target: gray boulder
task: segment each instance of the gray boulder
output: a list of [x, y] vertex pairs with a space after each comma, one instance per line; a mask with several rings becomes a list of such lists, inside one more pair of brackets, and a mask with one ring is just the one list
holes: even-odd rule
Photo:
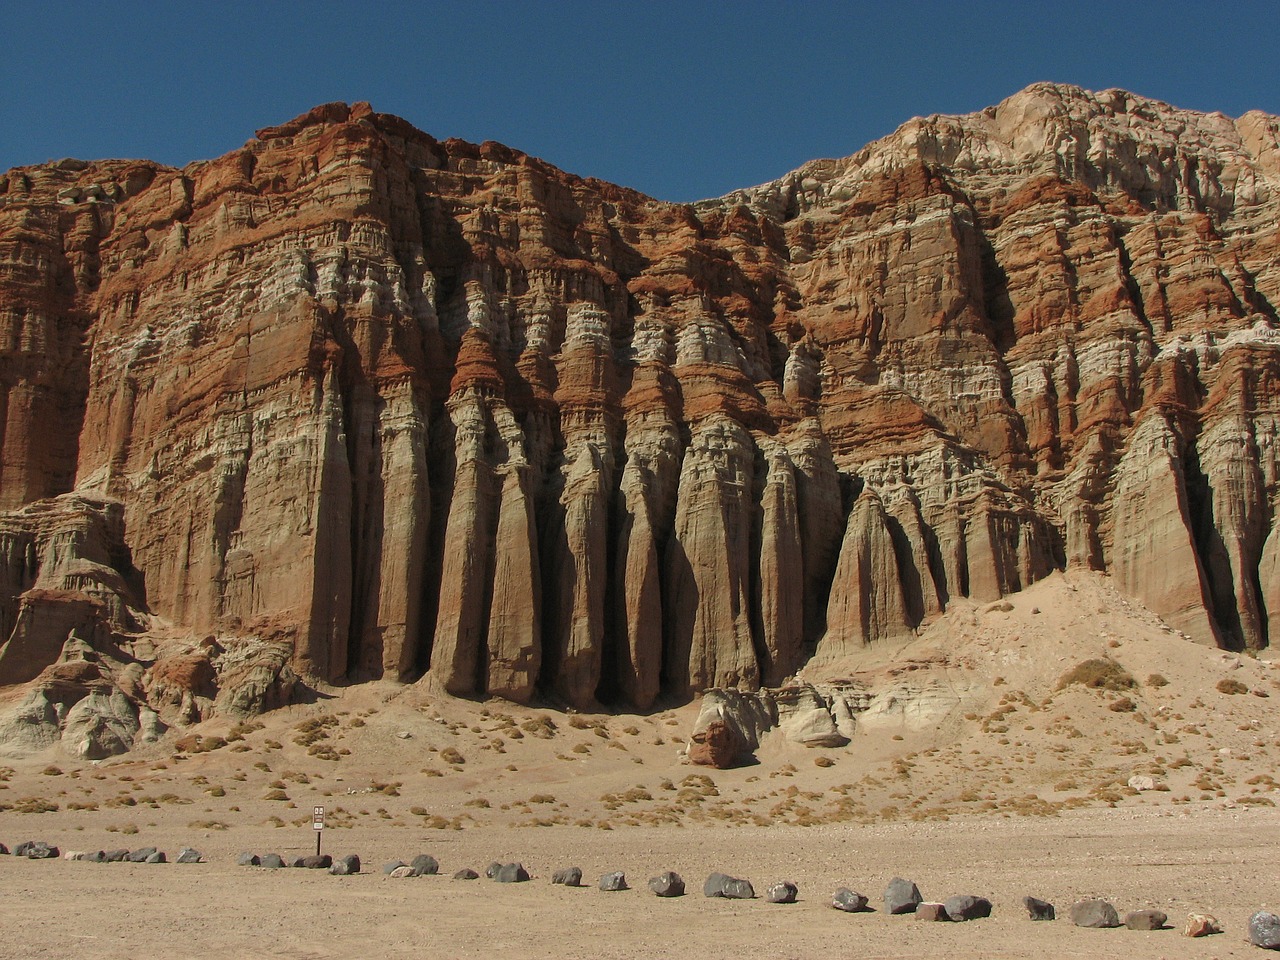
[[257, 855], [250, 852], [242, 852], [237, 859], [237, 865], [244, 866], [260, 866], [262, 862], [261, 858]]
[[329, 869], [333, 863], [332, 857], [327, 854], [322, 855], [312, 855], [296, 858], [292, 865], [295, 868], [314, 869]]
[[581, 886], [582, 872], [580, 868], [576, 867], [571, 867], [567, 868], [562, 868], [554, 872], [551, 882], [554, 884], [575, 887]]
[[261, 867], [272, 869], [279, 869], [285, 866], [283, 859], [278, 854], [266, 854], [261, 859]]
[[453, 874], [453, 879], [458, 880], [474, 880], [479, 878], [479, 874], [475, 870], [468, 868], [464, 868], [457, 871]]
[[798, 897], [798, 886], [790, 881], [781, 881], [768, 887], [765, 898], [767, 902], [785, 904], [795, 903]]
[[337, 859], [328, 870], [331, 874], [340, 876], [358, 874], [360, 870], [361, 863], [358, 855], [352, 854]]
[[684, 896], [685, 891], [685, 883], [679, 874], [672, 871], [668, 871], [648, 880], [648, 888], [657, 896], [667, 898]]
[[831, 904], [833, 908], [846, 912], [863, 912], [867, 910], [868, 897], [841, 886], [833, 895]]
[[182, 864], [202, 863], [205, 860], [200, 852], [192, 848], [188, 848], [184, 847], [180, 852], [176, 862]]
[[1149, 931], [1162, 929], [1166, 924], [1168, 917], [1164, 912], [1152, 909], [1145, 909], [1128, 912], [1124, 920], [1124, 926], [1131, 930]]
[[501, 883], [507, 883], [524, 882], [529, 880], [530, 876], [521, 863], [508, 863], [501, 866], [493, 877], [494, 880]]
[[436, 875], [439, 873], [439, 862], [431, 855], [421, 854], [414, 857], [409, 865], [413, 870], [415, 876]]
[[124, 862], [129, 856], [130, 851], [126, 849], [115, 849], [105, 853], [104, 862]]
[[944, 908], [949, 920], [959, 922], [990, 917], [992, 905], [989, 899], [970, 895], [958, 895], [948, 898], [944, 903]]
[[1092, 928], [1112, 928], [1121, 926], [1121, 922], [1115, 909], [1110, 903], [1101, 899], [1092, 898], [1079, 901], [1072, 905], [1069, 912], [1072, 923], [1077, 926]]
[[720, 873], [711, 873], [705, 882], [703, 890], [705, 897], [711, 898], [715, 897], [733, 899], [754, 899], [754, 890], [749, 881], [739, 879]]
[[494, 861], [488, 865], [485, 871], [485, 876], [494, 880], [504, 864]]
[[9, 849], [2, 843], [0, 843], [0, 855], [9, 855]]
[[16, 856], [32, 859], [55, 859], [59, 857], [59, 852], [58, 848], [43, 841], [26, 841], [15, 848], [14, 852]]
[[399, 868], [409, 866], [402, 861], [398, 860], [388, 862], [383, 866], [382, 871], [385, 875], [389, 875]]
[[1024, 905], [1028, 911], [1029, 919], [1036, 921], [1053, 921], [1056, 917], [1056, 912], [1053, 904], [1027, 895], [1023, 900]]
[[135, 863], [146, 863], [148, 858], [158, 850], [154, 847], [144, 847], [130, 852], [127, 856], [127, 861]]
[[79, 858], [87, 862], [102, 863], [107, 862], [107, 855], [105, 851], [99, 850], [86, 853], [86, 854]]
[[165, 853], [158, 850], [149, 855], [145, 861], [146, 864], [162, 864], [167, 862], [167, 858]]
[[1258, 911], [1250, 917], [1248, 924], [1248, 934], [1250, 943], [1260, 948], [1275, 950], [1280, 949], [1280, 918], [1276, 914], [1265, 911]]
[[884, 895], [885, 912], [892, 915], [905, 914], [913, 914], [923, 899], [917, 886], [912, 882], [895, 876], [890, 882], [886, 888]]
[[623, 891], [629, 889], [624, 872], [618, 871], [605, 874], [599, 878], [598, 888], [602, 891], [607, 892], [612, 892]]

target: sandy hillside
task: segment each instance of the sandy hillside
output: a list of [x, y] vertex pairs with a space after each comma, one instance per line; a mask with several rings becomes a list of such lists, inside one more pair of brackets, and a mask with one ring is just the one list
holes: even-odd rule
[[[864, 686], [874, 696], [847, 748], [807, 749], [770, 734], [753, 764], [723, 771], [688, 766], [680, 755], [698, 705], [640, 716], [591, 715], [435, 698], [419, 688], [361, 686], [237, 726], [212, 721], [121, 759], [92, 764], [53, 753], [1, 761], [0, 843], [44, 838], [67, 852], [156, 845], [173, 855], [185, 844], [201, 849], [207, 864], [147, 865], [0, 859], [0, 956], [63, 956], [77, 948], [100, 957], [378, 956], [641, 957], [817, 956], [834, 950], [863, 956], [1231, 956], [1254, 952], [1243, 939], [1245, 920], [1259, 906], [1280, 907], [1271, 865], [1280, 849], [1275, 796], [1277, 673], [1270, 663], [1195, 645], [1113, 592], [1102, 576], [1058, 574], [999, 605], [956, 604], [905, 651], [852, 663], [809, 664], [804, 679]], [[1121, 911], [1156, 906], [1179, 925], [1190, 910], [1207, 910], [1224, 922], [1224, 935], [1191, 941], [1174, 932], [1095, 931], [1028, 921], [1019, 900], [1028, 893], [1066, 906], [1082, 896], [1107, 896]], [[826, 905], [838, 885], [878, 898], [892, 876], [911, 877], [929, 900], [969, 892], [993, 899], [994, 917], [964, 925], [927, 924], [877, 913], [844, 915]], [[326, 853], [359, 853], [367, 871], [356, 877], [236, 867], [240, 850], [294, 857], [312, 851], [311, 808], [327, 807]], [[700, 886], [711, 869], [750, 878], [759, 894], [774, 880], [793, 879], [802, 893], [797, 905], [705, 900]], [[517, 886], [449, 879], [462, 866], [482, 871], [491, 860], [522, 860], [535, 879]], [[439, 858], [443, 876], [389, 881], [380, 867], [425, 851]], [[648, 877], [671, 868], [684, 875], [690, 894], [662, 901], [643, 888]], [[580, 865], [592, 888], [572, 891], [548, 883], [556, 867]], [[634, 890], [607, 894], [593, 888], [596, 877], [623, 869]]]

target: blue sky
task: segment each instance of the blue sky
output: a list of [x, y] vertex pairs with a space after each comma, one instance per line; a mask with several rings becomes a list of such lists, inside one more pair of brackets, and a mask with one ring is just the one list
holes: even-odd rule
[[1040, 79], [1098, 88], [1121, 87], [1190, 108], [1238, 114], [1253, 108], [1280, 114], [1280, 12], [1270, 3], [993, 2], [782, 2], [775, 0], [655, 2], [399, 2], [228, 0], [96, 3], [4, 0], [0, 76], [0, 169], [62, 157], [145, 157], [175, 165], [219, 155], [251, 139], [254, 129], [286, 120], [321, 102], [369, 100], [377, 110], [399, 114], [436, 137], [502, 141], [576, 173], [611, 180], [669, 200], [692, 200], [773, 179], [811, 158], [848, 155], [914, 115], [979, 110]]

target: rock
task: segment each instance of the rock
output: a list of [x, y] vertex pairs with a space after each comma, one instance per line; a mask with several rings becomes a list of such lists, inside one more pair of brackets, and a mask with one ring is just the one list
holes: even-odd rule
[[479, 878], [479, 874], [475, 870], [468, 868], [464, 868], [457, 871], [453, 874], [453, 879], [458, 880], [474, 880]]
[[890, 882], [886, 888], [884, 895], [885, 912], [891, 915], [913, 913], [923, 899], [917, 886], [910, 881], [895, 877]]
[[310, 869], [328, 869], [332, 866], [333, 862], [331, 855], [324, 854], [322, 855], [309, 855], [297, 858], [293, 862], [292, 866], [295, 868]]
[[1144, 909], [1128, 912], [1124, 919], [1124, 926], [1131, 930], [1139, 930], [1148, 931], [1161, 929], [1166, 925], [1167, 915], [1160, 911], [1152, 909]]
[[62, 854], [64, 860], [69, 861], [83, 861], [88, 856], [87, 852], [81, 851], [68, 851]]
[[569, 867], [560, 869], [555, 871], [551, 879], [552, 884], [556, 884], [574, 887], [581, 886], [582, 872], [580, 868], [576, 867]]
[[798, 895], [798, 888], [795, 883], [788, 881], [782, 881], [768, 886], [765, 898], [767, 902], [788, 904], [796, 902]]
[[704, 896], [710, 898], [716, 897], [734, 899], [754, 899], [754, 891], [749, 881], [734, 878], [724, 874], [712, 872], [704, 883]]
[[1258, 911], [1251, 916], [1248, 922], [1248, 933], [1249, 941], [1252, 945], [1265, 949], [1280, 950], [1280, 916], [1267, 911]]
[[688, 759], [694, 764], [714, 767], [718, 769], [726, 769], [736, 765], [743, 748], [741, 741], [724, 721], [712, 721], [704, 730], [699, 731], [691, 736], [687, 750]]
[[503, 864], [495, 861], [490, 863], [485, 870], [485, 876], [491, 879], [495, 879]]
[[106, 851], [99, 850], [99, 851], [88, 852], [83, 855], [81, 859], [88, 862], [101, 863], [107, 862], [107, 855]]
[[629, 889], [623, 872], [613, 872], [601, 876], [597, 887], [602, 891], [608, 892], [621, 891]]
[[130, 852], [126, 849], [121, 848], [108, 851], [104, 854], [104, 862], [122, 862], [128, 859]]
[[492, 875], [495, 881], [501, 883], [526, 882], [531, 878], [521, 863], [505, 863]]
[[1072, 922], [1075, 926], [1097, 928], [1111, 928], [1120, 926], [1121, 922], [1114, 907], [1107, 901], [1095, 898], [1078, 901], [1071, 906], [1069, 913]]
[[274, 869], [284, 868], [285, 864], [282, 858], [276, 854], [268, 854], [261, 857], [261, 866], [265, 868]]
[[157, 852], [157, 848], [153, 847], [144, 847], [132, 851], [127, 854], [126, 859], [131, 862], [136, 863], [145, 863], [153, 855]]
[[1222, 933], [1221, 926], [1215, 917], [1205, 914], [1193, 913], [1188, 916], [1182, 932], [1184, 936], [1195, 938]]
[[863, 912], [867, 910], [869, 899], [864, 895], [853, 891], [848, 888], [842, 887], [837, 890], [833, 896], [831, 904], [833, 908], [846, 912]]
[[9, 855], [10, 853], [9, 849], [2, 843], [0, 843], [0, 855]]
[[244, 866], [262, 866], [262, 860], [259, 856], [250, 852], [242, 852], [237, 859], [237, 865]]
[[439, 871], [439, 865], [437, 860], [433, 856], [421, 854], [414, 857], [409, 865], [413, 870], [415, 876], [433, 875], [437, 875]]
[[334, 861], [329, 869], [331, 874], [336, 875], [351, 875], [360, 873], [361, 862], [358, 855], [352, 854], [341, 857]]
[[184, 864], [201, 863], [205, 862], [201, 853], [193, 848], [184, 847], [181, 850], [175, 863]]
[[685, 883], [678, 873], [669, 871], [649, 879], [648, 884], [649, 889], [657, 896], [666, 898], [683, 896], [685, 892]]
[[1023, 900], [1024, 905], [1028, 911], [1029, 919], [1036, 921], [1052, 921], [1057, 917], [1053, 904], [1027, 895]]
[[956, 919], [950, 915], [945, 904], [923, 902], [916, 907], [914, 915], [917, 920], [938, 922]]
[[1149, 776], [1141, 775], [1134, 775], [1128, 779], [1128, 786], [1134, 790], [1141, 792], [1154, 790], [1156, 787], [1156, 783], [1155, 779]]
[[16, 856], [32, 859], [56, 859], [60, 855], [57, 847], [42, 841], [29, 841], [18, 845], [14, 852]]
[[157, 850], [149, 855], [144, 862], [147, 864], [162, 864], [167, 862], [166, 854], [162, 851]]
[[387, 875], [390, 879], [402, 879], [414, 877], [415, 875], [411, 867], [407, 865], [403, 865], [398, 867], [393, 868]]
[[770, 692], [778, 715], [778, 726], [788, 740], [809, 747], [834, 747], [847, 745], [849, 741], [838, 729], [831, 708], [824, 697], [811, 684], [797, 684]]
[[383, 865], [382, 871], [385, 875], [389, 875], [399, 868], [409, 866], [399, 859], [395, 861], [389, 861]]
[[947, 899], [944, 904], [945, 911], [949, 919], [953, 921], [965, 921], [990, 917], [992, 905], [989, 899], [970, 895], [957, 895]]

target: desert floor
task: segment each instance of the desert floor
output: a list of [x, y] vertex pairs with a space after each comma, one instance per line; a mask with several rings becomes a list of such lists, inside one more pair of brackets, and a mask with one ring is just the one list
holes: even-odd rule
[[[459, 702], [417, 686], [370, 685], [325, 691], [323, 698], [246, 722], [215, 718], [120, 757], [91, 764], [54, 751], [0, 759], [0, 843], [46, 840], [66, 852], [157, 846], [173, 858], [184, 845], [200, 849], [206, 863], [150, 865], [0, 857], [0, 956], [7, 957], [725, 957], [1216, 957], [1262, 955], [1246, 941], [1246, 921], [1256, 909], [1279, 909], [1280, 809], [1276, 807], [1280, 670], [1269, 661], [1198, 647], [1112, 593], [1105, 577], [1055, 577], [999, 605], [956, 605], [907, 648], [870, 654], [856, 664], [810, 665], [806, 679], [860, 678], [887, 709], [868, 710], [849, 746], [814, 750], [769, 734], [752, 764], [723, 771], [690, 766], [681, 756], [698, 704], [633, 716]], [[993, 900], [992, 918], [960, 924], [832, 910], [829, 897], [840, 885], [864, 893], [875, 908], [894, 875], [914, 880], [928, 901], [968, 892]], [[321, 871], [238, 867], [240, 851], [298, 857], [314, 850], [311, 809], [326, 806], [325, 853], [360, 855], [365, 872], [344, 878]], [[1120, 912], [1151, 907], [1168, 913], [1170, 929], [1151, 932], [1079, 929], [1064, 918], [1072, 901], [1089, 896], [1108, 898]], [[705, 900], [700, 887], [711, 870], [750, 879], [760, 898], [750, 901]], [[521, 861], [534, 878], [520, 884], [452, 880], [455, 869]], [[1099, 657], [1117, 664], [1124, 682], [1109, 688], [1062, 681], [1079, 663]], [[423, 852], [438, 858], [442, 875], [393, 881], [381, 867]], [[645, 881], [666, 869], [681, 873], [690, 892], [669, 901], [650, 895]], [[1216, 915], [1225, 932], [1198, 940], [1179, 933], [1190, 911]], [[777, 906], [762, 899], [768, 884], [785, 878], [800, 885], [800, 902]], [[1054, 902], [1061, 918], [1031, 923], [1020, 901], [1026, 894]], [[584, 871], [583, 890], [551, 885], [554, 870], [574, 864]], [[625, 871], [632, 890], [602, 893], [594, 881], [614, 870]]]

